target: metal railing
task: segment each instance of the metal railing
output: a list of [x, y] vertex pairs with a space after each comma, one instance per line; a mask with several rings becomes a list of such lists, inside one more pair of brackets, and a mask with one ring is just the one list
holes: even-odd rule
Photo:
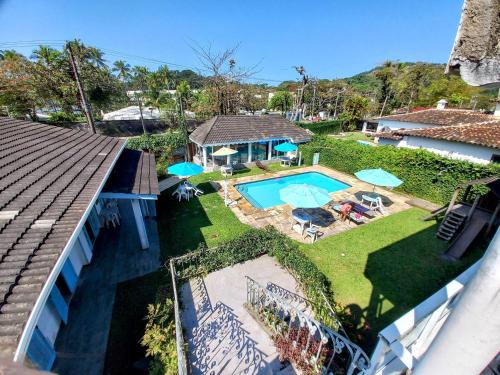
[[171, 258], [169, 262], [169, 266], [171, 274], [172, 281], [172, 285], [174, 297], [174, 313], [175, 321], [176, 343], [177, 350], [178, 370], [178, 375], [189, 375], [187, 363], [186, 346], [184, 339], [181, 321], [181, 315], [179, 305], [179, 298], [177, 288], [177, 273], [175, 264], [176, 262], [175, 258]]
[[367, 374], [366, 370], [370, 364], [370, 360], [361, 348], [338, 332], [331, 329], [313, 318], [304, 306], [305, 300], [283, 292], [282, 288], [278, 289], [274, 288], [269, 289], [262, 286], [250, 277], [246, 276], [247, 284], [247, 306], [253, 309], [258, 314], [271, 314], [269, 327], [278, 335], [290, 342], [292, 346], [301, 353], [301, 360], [305, 365], [312, 366], [316, 371], [326, 374], [341, 372], [348, 375], [359, 374]]

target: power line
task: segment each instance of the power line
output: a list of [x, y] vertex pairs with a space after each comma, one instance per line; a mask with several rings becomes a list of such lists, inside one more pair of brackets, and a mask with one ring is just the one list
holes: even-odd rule
[[[195, 71], [210, 73], [210, 71], [206, 69], [202, 69], [187, 65], [170, 62], [154, 58], [131, 54], [111, 49], [94, 46], [98, 49], [111, 56], [122, 58], [134, 59], [147, 62], [188, 69]], [[37, 47], [41, 45], [45, 45], [51, 47], [64, 47], [66, 40], [52, 39], [54, 40], [34, 40], [10, 42], [0, 42], [0, 48], [20, 48]], [[249, 81], [281, 83], [284, 81], [269, 78], [259, 77], [250, 77]]]

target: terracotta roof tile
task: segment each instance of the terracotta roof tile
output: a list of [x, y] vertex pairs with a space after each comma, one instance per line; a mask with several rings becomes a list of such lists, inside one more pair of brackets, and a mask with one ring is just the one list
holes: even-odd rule
[[417, 123], [441, 126], [470, 125], [485, 124], [500, 124], [500, 118], [491, 115], [469, 110], [451, 109], [445, 109], [441, 110], [435, 109], [428, 109], [426, 110], [419, 111], [403, 114], [391, 115], [377, 118], [378, 121], [382, 120]]
[[443, 140], [471, 144], [500, 149], [500, 123], [492, 124], [465, 125], [451, 126], [445, 126], [421, 129], [400, 130], [376, 133], [376, 137], [395, 140], [400, 140], [405, 136], [419, 137]]

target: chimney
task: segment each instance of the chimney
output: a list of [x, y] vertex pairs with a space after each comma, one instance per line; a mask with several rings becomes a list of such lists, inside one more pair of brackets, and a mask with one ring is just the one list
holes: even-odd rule
[[447, 106], [448, 102], [444, 99], [442, 99], [437, 102], [437, 109], [440, 110], [444, 110]]

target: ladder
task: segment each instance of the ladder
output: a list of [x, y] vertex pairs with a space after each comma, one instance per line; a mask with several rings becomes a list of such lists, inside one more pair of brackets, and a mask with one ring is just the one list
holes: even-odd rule
[[450, 211], [443, 220], [440, 226], [436, 235], [437, 237], [442, 239], [446, 241], [451, 241], [457, 233], [463, 224], [467, 217], [468, 216], [454, 211]]

